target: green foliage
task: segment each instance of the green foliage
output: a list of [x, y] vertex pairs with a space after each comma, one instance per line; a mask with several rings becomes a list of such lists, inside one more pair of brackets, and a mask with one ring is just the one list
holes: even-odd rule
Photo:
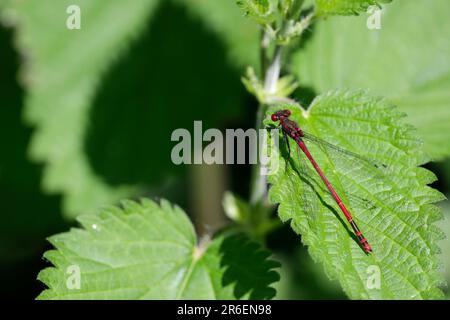
[[388, 3], [393, 0], [315, 0], [315, 8], [317, 16], [340, 15], [358, 15], [359, 13], [367, 10], [369, 6], [373, 6], [375, 5], [381, 7], [381, 3]]
[[259, 31], [257, 25], [252, 21], [243, 17], [242, 12], [238, 7], [234, 1], [222, 0], [217, 1], [205, 0], [175, 0], [185, 5], [187, 10], [204, 23], [205, 27], [212, 31], [221, 38], [226, 47], [226, 51], [230, 58], [229, 62], [237, 67], [241, 68], [247, 65], [257, 66], [259, 57], [258, 53], [259, 45]]
[[[440, 207], [441, 207], [444, 213], [444, 218], [439, 223], [439, 227], [445, 232], [446, 236], [441, 242], [440, 240], [440, 244], [442, 251], [442, 257], [445, 259], [442, 259], [443, 267], [441, 271], [448, 284], [450, 281], [450, 259], [444, 257], [450, 257], [450, 240], [449, 242], [450, 236], [450, 205], [449, 200], [441, 203]], [[447, 294], [446, 296], [448, 300], [450, 297], [450, 292], [448, 287], [446, 287]]]
[[244, 11], [245, 15], [252, 18], [261, 25], [265, 25], [269, 24], [274, 21], [275, 18], [276, 8], [274, 4], [276, 2], [272, 0], [237, 0], [236, 2], [239, 7]]
[[266, 235], [280, 226], [280, 221], [277, 219], [272, 219], [272, 210], [262, 205], [252, 205], [243, 199], [231, 192], [226, 192], [223, 199], [222, 203], [224, 211], [228, 218], [236, 222], [238, 228], [248, 234], [252, 239], [259, 240], [263, 242]]
[[[24, 73], [28, 88], [28, 95], [26, 105], [26, 119], [37, 128], [31, 146], [31, 155], [35, 160], [47, 162], [43, 179], [44, 188], [51, 192], [62, 192], [67, 194], [64, 203], [65, 210], [71, 215], [94, 210], [100, 205], [113, 202], [134, 192], [130, 186], [113, 187], [107, 184], [93, 172], [83, 148], [83, 136], [89, 122], [89, 111], [96, 88], [105, 70], [114, 62], [130, 40], [138, 34], [158, 2], [153, 0], [142, 0], [134, 1], [132, 6], [126, 5], [120, 0], [109, 1], [106, 6], [105, 1], [65, 0], [56, 2], [52, 1], [15, 1], [12, 7], [18, 18], [18, 22], [21, 26], [18, 38], [20, 48], [33, 58]], [[66, 9], [69, 5], [79, 5], [82, 9], [82, 29], [78, 31], [70, 31], [65, 27]]]
[[309, 28], [312, 21], [313, 21], [314, 15], [310, 14], [297, 21], [293, 20], [288, 20], [284, 25], [282, 32], [278, 33], [276, 36], [277, 43], [281, 45], [287, 45], [293, 42], [294, 39], [298, 38]]
[[[164, 199], [160, 205], [150, 200], [145, 200], [140, 204], [129, 201], [123, 202], [123, 209], [113, 207], [103, 210], [99, 215], [85, 215], [78, 218], [83, 228], [54, 236], [49, 239], [56, 249], [46, 252], [45, 257], [55, 266], [44, 270], [37, 277], [50, 288], [41, 293], [38, 299], [249, 299], [267, 299], [275, 296], [275, 290], [269, 286], [280, 278], [273, 269], [279, 267], [278, 263], [268, 259], [270, 253], [241, 235], [229, 233], [220, 235], [211, 241], [201, 241], [197, 246], [194, 229], [185, 213], [178, 207], [174, 207]], [[65, 272], [75, 265], [80, 271], [79, 289], [70, 286], [73, 274]]]
[[[332, 278], [337, 278], [350, 298], [357, 299], [419, 299], [442, 298], [442, 293], [437, 287], [442, 281], [437, 271], [438, 263], [435, 254], [439, 252], [437, 241], [442, 238], [442, 233], [433, 223], [441, 218], [440, 210], [432, 204], [444, 199], [443, 195], [426, 185], [434, 181], [435, 177], [429, 170], [418, 167], [427, 161], [420, 144], [411, 127], [401, 123], [402, 114], [398, 113], [385, 101], [372, 98], [361, 92], [336, 91], [316, 97], [308, 111], [292, 105], [283, 105], [271, 108], [268, 113], [287, 107], [292, 110], [292, 118], [305, 130], [329, 142], [368, 158], [370, 162], [334, 153], [329, 150], [307, 143], [313, 155], [351, 212], [373, 248], [373, 253], [367, 256], [359, 246], [348, 224], [331, 196], [326, 190], [321, 180], [294, 142], [290, 141], [291, 157], [287, 158], [286, 147], [281, 148], [281, 155], [288, 163], [287, 172], [282, 159], [278, 171], [268, 177], [272, 187], [269, 194], [270, 201], [280, 204], [278, 212], [282, 221], [290, 221], [292, 228], [301, 235], [313, 258], [323, 264], [328, 275]], [[381, 286], [378, 290], [367, 285], [371, 281], [371, 265], [380, 269]], [[274, 154], [271, 161], [276, 161], [280, 155]], [[388, 166], [374, 167], [374, 162]], [[266, 124], [272, 124], [270, 117], [265, 120]]]
[[285, 76], [278, 79], [274, 92], [270, 93], [266, 91], [262, 82], [257, 76], [253, 68], [249, 67], [247, 70], [246, 76], [241, 78], [241, 80], [248, 92], [255, 96], [260, 103], [270, 103], [275, 100], [279, 99], [286, 98], [292, 94], [297, 88], [298, 84], [294, 76], [290, 75]]
[[[139, 0], [130, 5], [122, 1], [63, 1], [56, 3], [47, 0], [38, 2], [16, 2], [12, 8], [18, 18], [18, 40], [21, 51], [32, 57], [23, 72], [27, 83], [26, 118], [36, 129], [30, 146], [33, 159], [45, 163], [43, 186], [47, 192], [63, 194], [64, 213], [72, 218], [81, 213], [92, 213], [101, 205], [114, 203], [123, 197], [136, 196], [167, 183], [171, 169], [178, 175], [183, 168], [170, 168], [170, 134], [176, 128], [191, 126], [194, 119], [203, 118], [205, 126], [217, 126], [218, 120], [237, 112], [243, 93], [239, 85], [238, 74], [226, 65], [225, 51], [215, 38], [203, 30], [201, 25], [189, 21], [184, 9], [177, 4], [148, 0]], [[65, 26], [67, 4], [78, 4], [82, 12], [82, 30], [68, 30]], [[211, 113], [210, 104], [224, 88], [229, 88], [227, 99], [221, 99]], [[171, 108], [178, 108], [177, 117], [172, 120]], [[238, 8], [230, 15], [241, 19]], [[211, 73], [220, 80], [210, 82]], [[208, 83], [208, 91], [197, 90]], [[158, 7], [157, 18], [151, 18]], [[221, 22], [222, 16], [218, 16], [216, 20]], [[161, 120], [154, 123], [155, 117]]]
[[[0, 214], [3, 221], [0, 225], [0, 272], [8, 274], [3, 268], [14, 262], [20, 264], [26, 259], [34, 256], [45, 244], [44, 238], [50, 232], [54, 232], [63, 224], [58, 208], [59, 204], [58, 197], [52, 197], [41, 194], [39, 186], [41, 177], [39, 166], [31, 164], [27, 158], [27, 148], [32, 131], [22, 123], [21, 115], [24, 93], [16, 79], [17, 71], [19, 67], [20, 59], [12, 47], [13, 31], [0, 28], [0, 87], [0, 144], [3, 148], [0, 157], [0, 199], [1, 207]], [[14, 280], [14, 285], [21, 287], [28, 281], [24, 278]], [[8, 281], [3, 281], [6, 288]]]
[[[205, 127], [222, 126], [239, 113], [243, 96], [237, 71], [245, 65], [252, 65], [242, 82], [263, 106], [271, 105], [268, 115], [277, 108], [289, 108], [303, 129], [385, 166], [375, 168], [371, 163], [307, 143], [313, 154], [352, 213], [374, 250], [372, 255], [364, 255], [341, 212], [319, 178], [293, 141], [289, 140], [290, 156], [286, 144], [271, 160], [281, 160], [279, 171], [268, 178], [272, 186], [269, 195], [272, 203], [279, 203], [279, 217], [301, 235], [314, 261], [322, 263], [328, 276], [338, 280], [350, 298], [412, 299], [443, 298], [437, 258], [443, 234], [436, 224], [448, 230], [435, 203], [444, 197], [426, 185], [436, 180], [432, 173], [420, 167], [429, 160], [412, 128], [404, 124], [392, 105], [409, 114], [407, 120], [418, 127], [428, 153], [439, 159], [450, 155], [449, 60], [450, 42], [448, 36], [450, 6], [446, 0], [397, 1], [383, 9], [381, 30], [367, 30], [367, 16], [321, 20], [312, 30], [310, 26], [317, 16], [356, 15], [391, 0], [238, 0], [239, 7], [260, 26], [245, 18], [234, 0], [135, 0], [132, 4], [117, 0], [48, 0], [34, 1], [0, 0], [3, 22], [14, 27], [18, 49], [24, 58], [21, 73], [24, 93], [12, 79], [17, 72], [11, 49], [1, 51], [2, 108], [0, 112], [0, 141], [11, 147], [0, 159], [0, 197], [4, 204], [0, 252], [13, 262], [42, 249], [43, 235], [63, 229], [58, 213], [61, 197], [39, 194], [40, 168], [26, 161], [25, 150], [31, 138], [29, 153], [34, 161], [44, 163], [43, 182], [44, 192], [61, 194], [65, 213], [72, 218], [84, 212], [78, 219], [82, 226], [49, 238], [55, 249], [44, 253], [53, 266], [40, 272], [39, 279], [48, 287], [38, 299], [268, 299], [274, 297], [273, 283], [280, 278], [269, 252], [236, 231], [244, 231], [250, 238], [264, 242], [281, 221], [272, 219], [272, 206], [264, 199], [250, 203], [228, 191], [223, 200], [224, 211], [237, 226], [212, 238], [198, 239], [186, 214], [166, 201], [123, 202], [123, 208], [109, 207], [95, 214], [101, 205], [116, 203], [120, 198], [159, 193], [186, 200], [181, 192], [167, 193], [168, 176], [177, 177], [183, 169], [170, 167], [170, 133], [176, 128], [190, 128], [193, 120], [203, 119]], [[374, 99], [365, 92], [341, 90], [318, 96], [307, 111], [294, 104], [278, 105], [296, 92], [304, 102], [317, 93], [344, 88], [367, 88], [387, 100]], [[82, 8], [82, 30], [66, 29], [67, 7], [75, 4]], [[304, 279], [315, 267], [304, 256], [285, 264], [299, 272], [301, 285], [308, 286]], [[262, 76], [271, 62], [274, 67], [272, 91], [267, 93]], [[313, 31], [304, 43], [278, 50], [307, 31]], [[74, 268], [81, 270], [80, 289], [70, 289]], [[369, 287], [375, 274], [373, 267], [380, 269], [381, 288]], [[22, 103], [26, 120], [33, 129], [19, 123]], [[287, 71], [285, 64], [291, 49], [297, 50]], [[13, 43], [7, 37], [0, 29], [0, 43]], [[291, 281], [284, 264], [284, 285]], [[282, 52], [281, 61], [274, 59], [273, 52]], [[276, 63], [280, 62], [283, 76], [279, 78]], [[447, 257], [448, 242], [441, 244]], [[17, 229], [28, 235], [23, 240]], [[258, 51], [261, 39], [265, 50]]]
[[374, 94], [386, 97], [392, 103], [398, 106], [400, 110], [408, 114], [408, 122], [416, 126], [425, 144], [426, 151], [436, 160], [450, 155], [450, 132], [447, 127], [450, 122], [450, 62], [448, 58], [450, 51], [450, 40], [447, 33], [450, 28], [450, 2], [446, 0], [419, 0], [415, 1], [396, 1], [384, 9], [381, 18], [381, 30], [369, 30], [366, 26], [367, 15], [357, 18], [335, 18], [317, 23], [313, 36], [304, 49], [295, 54], [290, 70], [301, 79], [301, 85], [313, 89], [316, 93], [338, 88], [359, 88], [370, 89]]
[[224, 211], [228, 218], [241, 224], [245, 224], [249, 222], [251, 210], [249, 205], [246, 201], [230, 192], [226, 192], [223, 199], [223, 205]]
[[302, 6], [304, 2], [304, 0], [279, 0], [279, 9], [283, 16], [287, 19], [297, 19], [301, 11]]

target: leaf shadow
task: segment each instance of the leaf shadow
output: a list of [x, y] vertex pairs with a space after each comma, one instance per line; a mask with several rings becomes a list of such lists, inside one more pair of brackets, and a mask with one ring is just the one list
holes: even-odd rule
[[[323, 188], [317, 185], [317, 183], [312, 183], [316, 181], [310, 177], [307, 172], [300, 172], [295, 163], [289, 152], [288, 148], [284, 143], [282, 148], [280, 148], [282, 157], [289, 165], [299, 178], [305, 184], [313, 191], [317, 198], [320, 202], [322, 206], [326, 207], [338, 220], [347, 232], [350, 237], [359, 245], [359, 242], [356, 236], [335, 208], [326, 202], [326, 201], [321, 195], [320, 191], [324, 192]], [[306, 161], [306, 159], [299, 159], [299, 161]]]
[[[84, 142], [90, 165], [99, 176], [110, 185], [121, 185], [125, 184], [150, 186], [162, 182], [168, 177], [176, 176], [184, 172], [184, 166], [176, 166], [171, 159], [171, 150], [178, 142], [171, 142], [171, 134], [175, 129], [185, 128], [192, 133], [195, 120], [202, 120], [203, 130], [210, 127], [219, 127], [221, 123], [240, 114], [246, 95], [240, 83], [240, 72], [229, 65], [225, 47], [216, 35], [211, 34], [201, 23], [190, 16], [184, 7], [171, 1], [163, 1], [144, 32], [107, 74], [99, 90], [90, 113], [90, 122]], [[202, 137], [190, 137], [198, 139]]]
[[220, 266], [226, 268], [222, 280], [223, 287], [234, 284], [234, 294], [237, 299], [247, 297], [252, 300], [270, 299], [274, 297], [277, 291], [269, 286], [280, 279], [279, 274], [274, 269], [280, 267], [279, 263], [273, 260], [268, 259], [270, 255], [268, 251], [261, 249], [260, 244], [249, 240], [247, 237], [241, 234], [235, 234], [224, 238], [219, 249], [221, 256]]

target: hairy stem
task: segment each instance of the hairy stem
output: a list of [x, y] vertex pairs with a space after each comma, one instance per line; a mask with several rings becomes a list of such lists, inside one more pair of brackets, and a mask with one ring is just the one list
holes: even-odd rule
[[[264, 69], [261, 71], [265, 73], [264, 80], [264, 88], [267, 93], [275, 93], [278, 79], [279, 79], [281, 68], [281, 63], [282, 47], [277, 45], [270, 64], [266, 70]], [[265, 176], [261, 175], [260, 171], [261, 167], [259, 163], [253, 166], [251, 185], [251, 196], [250, 200], [253, 205], [264, 201], [267, 193], [267, 182]], [[267, 104], [260, 104], [258, 110], [256, 120], [256, 129], [261, 129], [264, 116], [267, 109]], [[265, 50], [263, 44], [261, 50]]]
[[264, 87], [266, 92], [272, 94], [276, 92], [276, 88], [277, 82], [279, 78], [281, 69], [281, 58], [282, 48], [281, 46], [277, 46], [275, 50], [274, 56], [272, 61], [266, 72], [264, 82]]

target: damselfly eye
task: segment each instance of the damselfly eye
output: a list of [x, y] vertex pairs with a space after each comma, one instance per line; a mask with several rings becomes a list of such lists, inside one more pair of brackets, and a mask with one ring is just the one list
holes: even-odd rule
[[277, 114], [272, 114], [271, 116], [271, 120], [275, 122], [279, 120], [279, 118]]
[[289, 117], [291, 115], [291, 111], [286, 109], [287, 110], [283, 110], [282, 112], [284, 117]]

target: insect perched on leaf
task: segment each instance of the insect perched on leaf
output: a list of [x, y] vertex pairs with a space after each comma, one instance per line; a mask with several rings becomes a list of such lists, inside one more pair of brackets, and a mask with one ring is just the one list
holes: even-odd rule
[[[308, 159], [324, 183], [333, 198], [342, 211], [353, 230], [362, 249], [368, 254], [373, 250], [354, 220], [350, 212], [345, 205], [311, 154], [303, 139], [305, 139], [317, 144], [321, 144], [329, 148], [341, 151], [343, 153], [369, 162], [371, 161], [359, 155], [335, 146], [301, 130], [296, 122], [290, 119], [291, 111], [286, 109], [287, 110], [281, 110], [274, 112], [271, 116], [271, 120], [274, 122], [279, 122], [279, 126], [281, 127], [284, 139], [287, 139], [287, 136], [294, 140], [299, 147]], [[290, 145], [287, 143], [288, 149]], [[376, 166], [380, 165], [374, 164]]]

